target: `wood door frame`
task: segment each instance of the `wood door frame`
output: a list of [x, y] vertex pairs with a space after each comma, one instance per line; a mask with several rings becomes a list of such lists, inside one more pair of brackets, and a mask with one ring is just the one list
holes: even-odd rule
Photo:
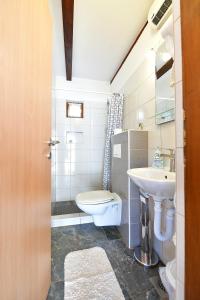
[[199, 299], [200, 291], [200, 208], [200, 160], [199, 156], [200, 152], [200, 62], [199, 58], [200, 46], [200, 13], [200, 0], [195, 0], [188, 2], [188, 0], [181, 0], [181, 19], [182, 41], [183, 77], [183, 105], [185, 113], [185, 146], [184, 150], [185, 160], [185, 300], [194, 300]]

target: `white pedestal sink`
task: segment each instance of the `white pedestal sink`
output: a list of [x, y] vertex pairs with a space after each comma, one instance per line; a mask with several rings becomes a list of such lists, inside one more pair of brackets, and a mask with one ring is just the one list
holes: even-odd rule
[[148, 195], [153, 197], [156, 201], [167, 199], [172, 199], [174, 198], [175, 188], [175, 172], [169, 172], [162, 169], [148, 168], [134, 168], [136, 169], [131, 169], [127, 171], [127, 173], [134, 182], [140, 189], [142, 191]]
[[175, 192], [175, 179], [176, 177], [174, 172], [169, 172], [162, 169], [148, 168], [137, 168], [126, 171], [133, 182], [139, 187], [141, 196], [140, 195], [141, 203], [141, 217], [142, 235], [141, 246], [135, 248], [134, 255], [137, 261], [146, 266], [155, 266], [158, 262], [158, 258], [157, 254], [153, 251], [152, 247], [151, 228], [151, 223], [149, 211], [149, 202], [152, 198], [155, 202], [154, 209], [154, 232], [156, 236], [159, 240], [164, 241], [171, 239], [173, 234], [174, 212], [174, 208], [168, 209], [166, 219], [166, 231], [162, 234], [161, 227], [161, 219], [162, 211], [161, 202], [166, 199], [173, 199]]

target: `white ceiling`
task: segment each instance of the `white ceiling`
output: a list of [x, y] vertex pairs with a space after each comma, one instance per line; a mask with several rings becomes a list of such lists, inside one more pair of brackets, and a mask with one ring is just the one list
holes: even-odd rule
[[74, 9], [74, 31], [73, 54], [73, 77], [85, 78], [97, 80], [110, 81], [121, 62], [147, 19], [148, 11], [153, 1], [154, 0], [75, 0]]

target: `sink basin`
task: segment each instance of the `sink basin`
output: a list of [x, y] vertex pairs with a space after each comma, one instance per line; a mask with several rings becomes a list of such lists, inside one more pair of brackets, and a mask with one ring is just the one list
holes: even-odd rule
[[161, 200], [166, 199], [170, 199], [174, 198], [175, 190], [176, 177], [175, 172], [169, 172], [162, 169], [148, 168], [134, 168], [136, 169], [131, 169], [127, 171], [127, 173], [133, 182], [145, 193], [153, 197], [154, 199], [157, 198]]

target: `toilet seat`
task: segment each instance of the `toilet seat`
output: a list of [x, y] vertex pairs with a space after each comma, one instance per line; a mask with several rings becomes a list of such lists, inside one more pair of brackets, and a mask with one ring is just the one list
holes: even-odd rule
[[111, 201], [114, 200], [114, 194], [109, 191], [101, 190], [96, 190], [98, 191], [93, 191], [81, 193], [76, 196], [76, 200], [79, 204], [86, 205], [96, 205], [106, 203]]
[[98, 191], [93, 191], [81, 193], [76, 196], [75, 200], [77, 205], [81, 210], [87, 214], [92, 216], [95, 225], [98, 226], [119, 226], [121, 223], [122, 201], [120, 197], [120, 196], [115, 193], [112, 193], [108, 191], [100, 190], [96, 190]]

